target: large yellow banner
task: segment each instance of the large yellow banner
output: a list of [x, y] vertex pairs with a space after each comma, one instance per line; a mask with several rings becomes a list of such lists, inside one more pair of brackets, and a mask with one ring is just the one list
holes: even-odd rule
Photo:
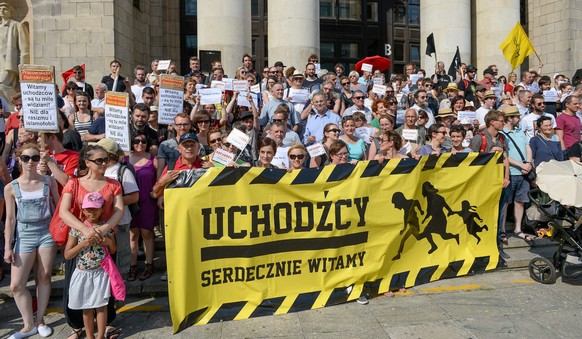
[[170, 308], [175, 333], [196, 324], [292, 312], [322, 307], [357, 299], [363, 291], [372, 296], [398, 287], [409, 287], [444, 278], [464, 275], [470, 272], [494, 269], [499, 261], [496, 242], [498, 209], [503, 175], [499, 154], [462, 153], [455, 155], [427, 156], [418, 161], [411, 159], [393, 159], [382, 164], [373, 161], [296, 171], [250, 168], [226, 168], [183, 172], [174, 186], [165, 190], [166, 255], [168, 264]]

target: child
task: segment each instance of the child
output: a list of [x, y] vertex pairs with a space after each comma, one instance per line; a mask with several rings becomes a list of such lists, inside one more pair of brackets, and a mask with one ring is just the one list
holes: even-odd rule
[[[97, 312], [97, 327], [98, 333], [97, 338], [105, 338], [107, 315], [106, 307], [111, 294], [109, 277], [100, 264], [107, 254], [104, 249], [106, 245], [110, 253], [116, 253], [116, 245], [112, 230], [104, 236], [102, 243], [95, 243], [90, 239], [85, 239], [79, 231], [71, 229], [63, 256], [68, 260], [77, 257], [77, 264], [72, 276], [69, 291], [69, 309], [83, 309], [83, 321], [86, 332], [87, 338], [94, 339], [94, 308]], [[96, 227], [103, 223], [101, 219], [104, 200], [98, 192], [90, 192], [84, 196], [81, 208], [85, 219], [85, 224], [89, 227]]]
[[476, 206], [472, 206], [469, 201], [465, 200], [462, 203], [462, 209], [459, 211], [454, 211], [448, 215], [458, 214], [463, 220], [467, 228], [468, 233], [474, 236], [477, 240], [477, 245], [482, 239], [476, 234], [484, 230], [488, 231], [488, 226], [486, 225], [481, 226], [476, 221], [483, 222], [483, 220], [476, 211]]

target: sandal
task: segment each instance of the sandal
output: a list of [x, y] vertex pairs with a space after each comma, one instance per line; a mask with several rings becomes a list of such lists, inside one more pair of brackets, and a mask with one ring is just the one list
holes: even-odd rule
[[67, 339], [80, 339], [83, 333], [83, 328], [78, 328], [80, 329], [73, 329], [69, 335], [68, 335]]
[[129, 272], [127, 276], [127, 281], [135, 281], [137, 277], [138, 270], [137, 265], [131, 265], [130, 268]]
[[153, 264], [147, 264], [146, 262], [145, 268], [141, 275], [139, 276], [139, 280], [142, 281], [147, 279], [151, 277], [152, 276], [154, 271]]
[[522, 239], [527, 243], [530, 245], [533, 243], [533, 238], [527, 234], [524, 233], [520, 231], [518, 232], [514, 232], [514, 236], [518, 238]]
[[117, 328], [112, 326], [107, 326], [106, 329], [105, 338], [110, 339], [115, 339], [119, 337], [121, 333], [121, 328]]
[[508, 244], [508, 240], [507, 236], [505, 232], [501, 232], [499, 238], [501, 242], [507, 245]]

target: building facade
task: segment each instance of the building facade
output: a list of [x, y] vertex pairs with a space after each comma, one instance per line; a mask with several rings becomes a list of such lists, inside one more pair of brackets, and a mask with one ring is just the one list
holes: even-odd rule
[[[140, 64], [148, 67], [152, 59], [170, 59], [176, 61], [182, 74], [186, 72], [190, 55], [199, 55], [205, 68], [211, 58], [221, 58], [227, 74], [234, 74], [234, 70], [242, 64], [243, 53], [254, 55], [256, 68], [260, 69], [277, 61], [302, 69], [311, 53], [318, 54], [323, 68], [331, 69], [337, 61], [349, 68], [366, 55], [385, 55], [392, 60], [391, 73], [402, 73], [404, 65], [411, 60], [431, 74], [436, 60], [424, 54], [427, 35], [434, 34], [438, 60], [443, 61], [447, 68], [458, 45], [463, 62], [475, 64], [480, 73], [490, 64], [497, 64], [503, 74], [510, 71], [509, 63], [503, 58], [499, 46], [516, 22], [521, 22], [542, 60], [545, 74], [563, 73], [570, 78], [579, 67], [582, 56], [582, 0], [318, 0], [122, 0], [60, 0], [8, 0], [16, 9], [15, 19], [26, 22], [31, 32], [31, 63], [55, 65], [58, 74], [77, 64], [86, 63], [88, 82], [97, 82], [108, 72], [110, 60], [116, 59], [122, 63], [122, 74], [133, 76], [133, 66]], [[532, 54], [522, 67], [538, 67], [538, 59]]]

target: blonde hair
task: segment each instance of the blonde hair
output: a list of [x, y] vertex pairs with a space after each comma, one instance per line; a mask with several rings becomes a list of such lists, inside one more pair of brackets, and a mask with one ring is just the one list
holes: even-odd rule
[[289, 147], [288, 150], [287, 154], [289, 155], [292, 153], [290, 152], [297, 149], [301, 150], [304, 155], [307, 155], [307, 151], [304, 145], [300, 143], [295, 143]]

